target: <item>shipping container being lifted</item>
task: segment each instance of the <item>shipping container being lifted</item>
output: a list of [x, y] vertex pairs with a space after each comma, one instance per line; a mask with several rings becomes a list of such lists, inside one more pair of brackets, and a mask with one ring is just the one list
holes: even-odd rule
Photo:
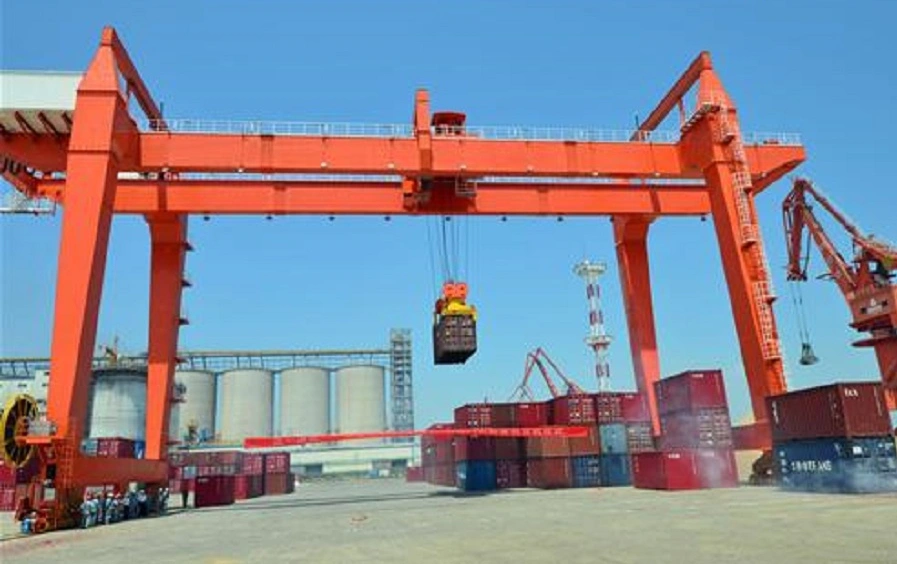
[[[85, 486], [99, 481], [123, 487], [132, 480], [147, 483], [151, 494], [167, 480], [168, 421], [180, 325], [187, 323], [181, 312], [189, 215], [241, 214], [553, 216], [611, 216], [638, 388], [648, 396], [656, 426], [652, 386], [659, 376], [646, 240], [650, 224], [661, 216], [712, 216], [756, 421], [744, 436], [744, 448], [770, 448], [765, 397], [786, 391], [766, 260], [753, 198], [804, 161], [806, 152], [795, 135], [748, 137], [740, 133], [738, 114], [706, 52], [700, 54], [637, 130], [625, 133], [576, 129], [433, 125], [427, 90], [416, 92], [412, 125], [399, 125], [181, 121], [164, 118], [114, 29], [105, 28], [95, 55], [79, 83], [72, 108], [0, 108], [0, 175], [29, 201], [47, 200], [63, 207], [51, 354], [52, 358], [46, 420], [28, 427], [12, 420], [5, 442], [41, 457], [40, 482], [51, 480], [55, 496], [36, 500], [41, 519], [51, 528], [74, 525], [66, 507], [78, 501]], [[143, 215], [150, 227], [151, 265], [145, 460], [90, 459], [76, 449], [84, 430], [91, 369], [112, 218], [115, 213]], [[672, 135], [655, 131], [677, 108], [680, 122]], [[142, 109], [143, 117], [131, 115], [130, 107]], [[48, 78], [47, 88], [61, 86]], [[473, 349], [474, 339], [461, 347]]]

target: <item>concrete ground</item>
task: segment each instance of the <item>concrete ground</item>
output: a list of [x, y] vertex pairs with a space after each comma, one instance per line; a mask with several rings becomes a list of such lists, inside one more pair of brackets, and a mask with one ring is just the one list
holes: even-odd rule
[[[193, 563], [330, 562], [459, 562], [709, 563], [736, 562], [897, 563], [897, 535], [893, 534], [897, 511], [897, 495], [856, 496], [786, 493], [769, 487], [685, 492], [657, 492], [627, 488], [542, 491], [521, 490], [483, 495], [462, 494], [454, 490], [393, 480], [374, 480], [337, 483], [303, 484], [295, 494], [244, 501], [230, 507], [172, 512], [167, 516], [102, 527], [0, 541], [0, 560], [4, 564], [78, 562], [128, 564], [143, 562]], [[7, 534], [12, 529], [8, 513], [0, 525]]]

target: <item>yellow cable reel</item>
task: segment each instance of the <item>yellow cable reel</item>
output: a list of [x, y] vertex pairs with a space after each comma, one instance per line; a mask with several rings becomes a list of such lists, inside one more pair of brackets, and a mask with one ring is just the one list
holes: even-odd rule
[[39, 414], [37, 401], [32, 396], [25, 394], [18, 394], [9, 399], [6, 403], [0, 416], [0, 430], [2, 430], [2, 448], [0, 454], [4, 462], [11, 467], [18, 468], [25, 466], [36, 453], [36, 445], [28, 445], [22, 440], [27, 433], [31, 422], [37, 420]]

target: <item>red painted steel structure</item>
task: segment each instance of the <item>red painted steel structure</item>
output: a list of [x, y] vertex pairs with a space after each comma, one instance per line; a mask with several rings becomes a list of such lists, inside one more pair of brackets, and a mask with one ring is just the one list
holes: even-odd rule
[[[785, 391], [778, 339], [770, 305], [769, 282], [752, 198], [806, 159], [802, 146], [772, 143], [744, 144], [738, 129], [738, 115], [705, 52], [696, 59], [629, 141], [490, 139], [448, 134], [432, 127], [428, 92], [416, 92], [412, 135], [404, 137], [183, 133], [171, 131], [113, 28], [105, 28], [98, 48], [79, 86], [70, 132], [4, 131], [0, 136], [0, 156], [20, 166], [0, 170], [5, 179], [25, 194], [53, 199], [64, 206], [53, 330], [48, 416], [57, 427], [55, 435], [30, 441], [56, 445], [60, 453], [58, 506], [77, 500], [79, 487], [96, 481], [166, 483], [166, 437], [180, 315], [182, 275], [187, 244], [188, 214], [334, 214], [607, 215], [612, 216], [638, 389], [649, 396], [655, 427], [658, 423], [652, 388], [659, 375], [646, 241], [651, 222], [664, 215], [713, 217], [756, 421], [766, 421], [764, 397]], [[111, 221], [114, 213], [143, 214], [149, 225], [152, 253], [146, 460], [92, 459], [80, 455], [75, 445], [83, 432]], [[678, 106], [681, 117], [681, 139], [670, 143], [653, 142], [650, 133]], [[277, 174], [398, 176], [396, 181], [287, 180]], [[190, 180], [179, 175], [196, 172], [266, 174], [273, 179]], [[127, 102], [133, 96], [150, 122], [150, 130], [141, 130], [129, 114]], [[473, 191], [460, 194], [452, 187], [485, 177], [498, 180], [476, 183]], [[697, 107], [686, 109], [685, 98], [696, 85]], [[119, 172], [143, 173], [139, 180], [119, 180]], [[768, 444], [768, 433], [752, 435], [758, 444]]]

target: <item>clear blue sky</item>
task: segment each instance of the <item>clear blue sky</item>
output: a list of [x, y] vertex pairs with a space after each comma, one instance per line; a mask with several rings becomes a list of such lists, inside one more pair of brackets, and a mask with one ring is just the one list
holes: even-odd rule
[[[51, 2], [3, 1], [0, 67], [16, 69], [84, 70], [105, 24], [116, 26], [145, 80], [170, 117], [398, 123], [410, 121], [414, 89], [429, 87], [433, 108], [467, 111], [470, 124], [517, 124], [626, 128], [648, 111], [701, 49], [710, 50], [723, 81], [739, 107], [744, 131], [800, 131], [810, 156], [802, 168], [867, 230], [896, 240], [894, 158], [897, 22], [897, 2], [781, 2], [774, 9], [757, 2], [386, 2]], [[609, 262], [610, 270], [604, 281], [606, 317], [616, 340], [610, 357], [615, 387], [634, 387], [609, 222], [604, 218], [557, 221], [549, 219], [471, 220], [471, 296], [481, 313], [480, 352], [463, 367], [432, 367], [429, 330], [434, 293], [425, 219], [338, 218], [294, 217], [276, 219], [215, 217], [209, 222], [193, 220], [188, 268], [195, 284], [184, 300], [193, 323], [182, 332], [181, 347], [190, 349], [364, 347], [385, 344], [390, 326], [413, 328], [418, 425], [448, 418], [454, 405], [484, 398], [504, 400], [519, 380], [526, 351], [541, 344], [578, 381], [592, 387], [591, 358], [582, 341], [587, 329], [584, 289], [570, 267], [584, 256]], [[651, 249], [658, 336], [664, 375], [692, 367], [723, 367], [735, 417], [747, 412], [748, 400], [712, 225], [695, 219], [663, 219], [652, 228]], [[789, 186], [783, 180], [763, 194], [758, 205], [780, 299], [776, 306], [793, 388], [834, 380], [878, 377], [871, 351], [851, 349], [848, 310], [833, 285], [815, 280], [804, 288], [815, 347], [823, 362], [810, 369], [797, 366], [798, 336], [782, 270], [785, 258], [779, 205]], [[2, 227], [2, 355], [48, 355], [60, 218], [3, 217]], [[145, 351], [148, 280], [148, 236], [142, 219], [124, 217], [115, 219], [98, 336], [106, 342], [117, 333], [128, 351]]]

